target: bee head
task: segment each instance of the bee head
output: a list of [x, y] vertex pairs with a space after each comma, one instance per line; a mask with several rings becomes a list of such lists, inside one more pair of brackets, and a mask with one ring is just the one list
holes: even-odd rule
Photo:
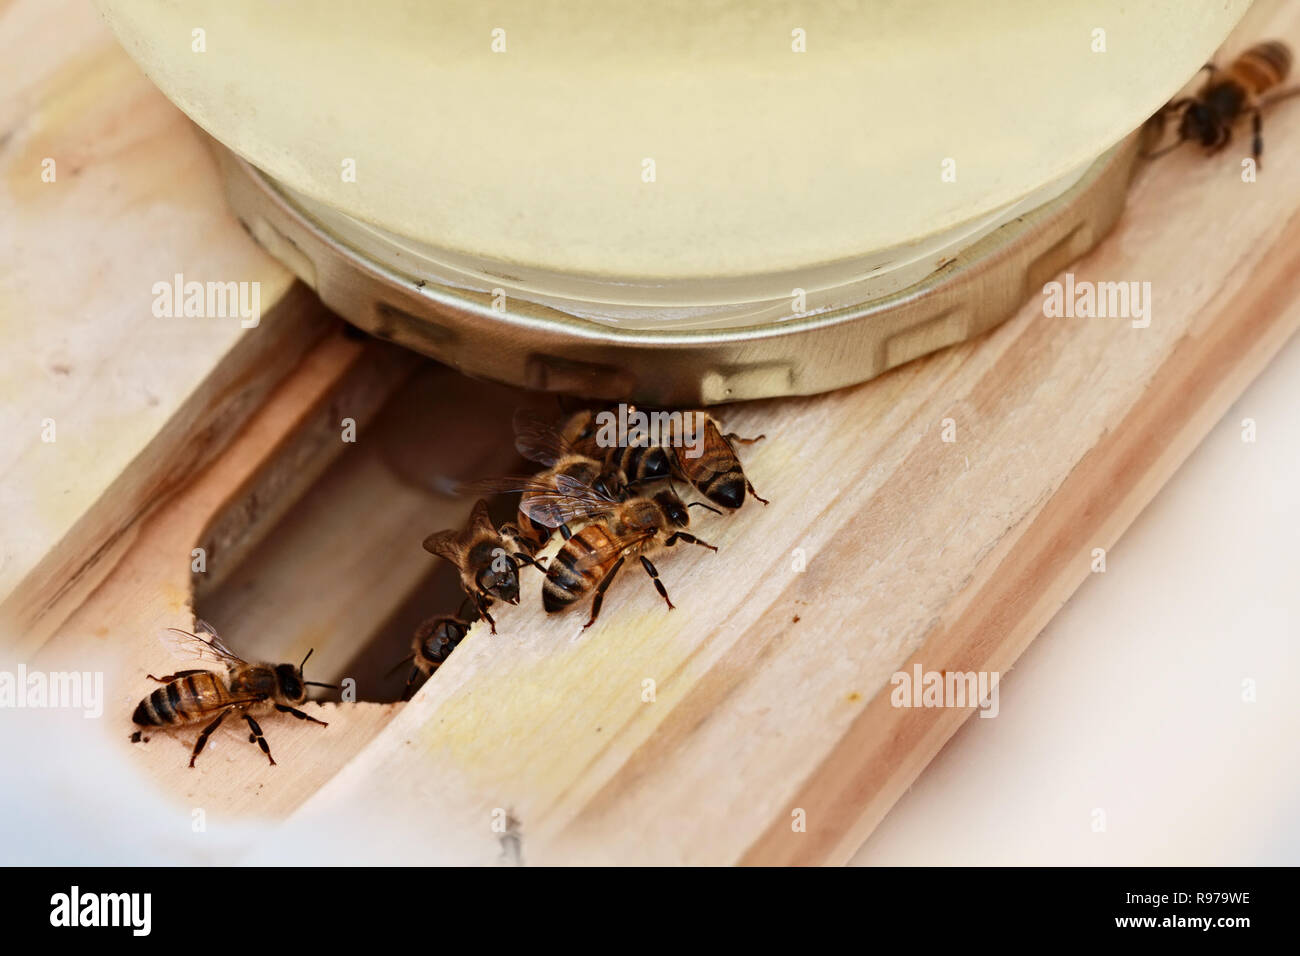
[[670, 490], [662, 490], [654, 495], [654, 500], [659, 506], [670, 523], [678, 527], [687, 527], [689, 523], [689, 515], [687, 506], [676, 493]]
[[292, 706], [306, 701], [306, 688], [301, 676], [300, 670], [293, 665], [288, 663], [277, 665], [275, 669], [279, 690], [284, 702]]
[[1199, 141], [1203, 146], [1210, 147], [1216, 145], [1219, 135], [1215, 112], [1203, 102], [1192, 102], [1184, 112], [1180, 124], [1180, 136], [1184, 139]]
[[419, 656], [431, 664], [439, 665], [464, 637], [468, 629], [467, 625], [454, 618], [439, 618], [420, 639]]
[[517, 604], [519, 597], [519, 570], [517, 561], [502, 548], [496, 548], [488, 564], [477, 572], [475, 579], [478, 589], [485, 595], [508, 604]]
[[280, 702], [291, 706], [303, 703], [307, 700], [307, 687], [313, 686], [336, 690], [338, 686], [305, 680], [303, 676], [303, 670], [314, 649], [310, 649], [299, 666], [284, 663], [276, 665], [274, 669], [277, 680]]

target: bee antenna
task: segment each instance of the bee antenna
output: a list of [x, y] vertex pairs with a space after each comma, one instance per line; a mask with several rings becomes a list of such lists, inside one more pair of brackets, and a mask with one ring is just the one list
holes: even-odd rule
[[311, 656], [314, 652], [314, 647], [307, 652], [299, 667], [299, 672], [301, 673], [307, 661]]
[[692, 501], [686, 507], [702, 507], [716, 514], [722, 515], [723, 512], [703, 502], [696, 501]]
[[338, 685], [328, 684], [319, 682], [305, 681], [303, 683], [307, 686], [312, 686], [325, 688], [335, 690], [339, 689]]

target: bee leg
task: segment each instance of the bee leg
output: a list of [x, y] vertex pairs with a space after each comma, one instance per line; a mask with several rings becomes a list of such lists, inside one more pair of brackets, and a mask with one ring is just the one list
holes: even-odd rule
[[678, 531], [669, 537], [665, 542], [665, 546], [672, 547], [679, 539], [683, 541], [701, 546], [709, 549], [714, 552], [718, 551], [717, 547], [709, 544], [686, 532]]
[[494, 620], [488, 611], [488, 602], [477, 595], [475, 600], [480, 616], [489, 623], [490, 629], [490, 633], [494, 635], [497, 633]]
[[667, 604], [669, 609], [676, 609], [668, 595], [665, 587], [659, 576], [658, 571], [650, 560], [642, 554], [639, 558], [643, 567], [651, 578], [656, 588]]
[[402, 700], [409, 701], [413, 692], [413, 684], [420, 672], [419, 667], [414, 667], [407, 681]]
[[157, 677], [151, 674], [147, 674], [146, 677], [157, 682], [165, 684], [189, 676], [206, 672], [200, 669], [193, 669], [189, 670], [179, 671], [172, 674]]
[[201, 753], [205, 746], [209, 737], [221, 723], [229, 712], [229, 708], [222, 711], [217, 717], [202, 730], [193, 748], [189, 764], [190, 769], [194, 767], [197, 756]]
[[251, 715], [244, 713], [243, 717], [249, 725], [250, 731], [249, 741], [257, 743], [263, 752], [267, 755], [270, 765], [274, 766], [276, 763], [271, 754], [269, 746], [263, 734], [259, 725]]
[[625, 558], [620, 557], [601, 581], [596, 588], [593, 600], [592, 610], [590, 618], [583, 626], [584, 630], [594, 624], [600, 612], [604, 594], [623, 565]]
[[305, 720], [325, 726], [329, 726], [327, 722], [320, 720], [292, 707], [278, 704], [274, 707], [279, 712], [291, 714], [301, 720]]
[[1184, 97], [1169, 102], [1154, 113], [1144, 125], [1147, 131], [1145, 146], [1140, 153], [1141, 158], [1152, 158], [1173, 147], [1168, 147], [1164, 150], [1158, 149], [1164, 136], [1170, 114], [1186, 107], [1194, 98]]
[[765, 433], [753, 438], [743, 438], [734, 433], [729, 433], [724, 436], [729, 442], [749, 445], [765, 439]]
[[1257, 169], [1262, 169], [1261, 158], [1263, 148], [1262, 135], [1262, 114], [1260, 109], [1256, 107], [1253, 113], [1252, 122], [1252, 153]]
[[530, 565], [545, 573], [546, 567], [538, 562], [534, 557], [524, 552], [516, 552], [514, 555], [517, 561]]

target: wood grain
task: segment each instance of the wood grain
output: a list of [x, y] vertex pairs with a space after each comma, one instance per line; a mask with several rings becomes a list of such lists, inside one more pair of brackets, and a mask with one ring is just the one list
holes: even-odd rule
[[[272, 387], [332, 322], [319, 303], [246, 236], [222, 203], [213, 160], [183, 116], [139, 73], [86, 2], [25, 2], [9, 3], [0, 22], [0, 60], [7, 64], [0, 99], [0, 335], [6, 344], [0, 362], [0, 502], [6, 517], [0, 553], [0, 644], [31, 650], [94, 588], [130, 544], [133, 523], [224, 445]], [[152, 285], [181, 273], [187, 280], [259, 283], [262, 314], [258, 328], [244, 329], [238, 318], [156, 318]], [[45, 441], [47, 421], [54, 427], [54, 442]]]
[[[221, 757], [201, 760], [193, 771], [186, 764], [198, 728], [155, 734], [147, 744], [131, 746], [129, 715], [136, 702], [155, 687], [144, 675], [184, 665], [169, 659], [158, 637], [168, 627], [192, 628], [192, 550], [222, 515], [247, 514], [248, 493], [271, 485], [266, 472], [278, 469], [277, 454], [294, 445], [293, 437], [316, 432], [319, 422], [341, 413], [356, 418], [362, 430], [373, 413], [376, 372], [388, 371], [388, 386], [395, 389], [402, 379], [391, 374], [395, 363], [409, 363], [410, 359], [379, 343], [363, 344], [336, 333], [320, 343], [258, 409], [226, 451], [153, 514], [140, 521], [134, 544], [95, 591], [57, 631], [34, 658], [35, 666], [50, 671], [88, 668], [103, 671], [109, 712], [118, 715], [93, 728], [105, 737], [103, 745], [121, 749], [123, 759], [153, 775], [158, 784], [182, 799], [197, 801], [218, 816], [241, 813], [282, 816], [308, 796], [370, 738], [391, 717], [391, 706], [364, 704], [345, 707], [347, 728], [321, 728], [286, 718], [267, 718], [263, 725], [276, 757], [294, 769], [265, 780], [261, 775], [269, 767], [258, 751], [244, 743], [246, 735], [228, 730], [213, 737]], [[301, 660], [314, 635], [289, 631], [291, 646], [281, 646], [286, 659]], [[339, 705], [308, 704], [308, 711], [333, 711]], [[253, 651], [236, 646], [237, 651], [257, 660]], [[323, 449], [319, 454], [327, 460], [338, 452]], [[330, 746], [315, 746], [326, 734]]]

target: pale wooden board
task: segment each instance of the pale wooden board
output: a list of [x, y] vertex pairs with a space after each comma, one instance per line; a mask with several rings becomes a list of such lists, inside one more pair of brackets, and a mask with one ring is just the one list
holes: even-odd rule
[[[1137, 330], [1125, 319], [1047, 319], [1037, 294], [1013, 320], [981, 341], [960, 346], [858, 388], [819, 398], [752, 405], [725, 416], [740, 433], [766, 432], [770, 440], [746, 453], [747, 468], [771, 507], [748, 506], [731, 520], [700, 520], [699, 532], [723, 548], [717, 556], [686, 549], [658, 563], [679, 610], [669, 613], [636, 571], [612, 588], [600, 625], [579, 636], [580, 613], [546, 620], [536, 604], [501, 615], [502, 638], [490, 639], [479, 627], [409, 706], [299, 813], [304, 825], [342, 834], [374, 859], [492, 861], [499, 848], [488, 823], [495, 808], [511, 808], [523, 824], [528, 862], [819, 863], [845, 860], [970, 711], [892, 708], [887, 694], [890, 675], [919, 661], [926, 670], [1005, 670], [1086, 575], [1094, 547], [1109, 547], [1242, 389], [1300, 324], [1300, 184], [1286, 161], [1300, 150], [1300, 116], [1292, 109], [1271, 114], [1265, 128], [1271, 162], [1258, 183], [1240, 181], [1240, 147], [1210, 161], [1189, 150], [1141, 173], [1116, 234], [1072, 270], [1080, 279], [1151, 281], [1156, 319]], [[1268, 34], [1300, 44], [1300, 8], [1259, 5], [1229, 50]], [[420, 819], [396, 838], [376, 818], [376, 806], [386, 819]], [[957, 442], [939, 440], [945, 417], [956, 421]], [[807, 832], [791, 832], [796, 807], [807, 813]], [[642, 701], [644, 679], [657, 681], [657, 700]], [[795, 548], [807, 553], [807, 571], [791, 570]]]
[[[344, 707], [347, 728], [321, 728], [278, 716], [263, 723], [276, 758], [292, 769], [263, 778], [268, 766], [258, 750], [246, 744], [246, 734], [228, 727], [214, 737], [220, 755], [189, 770], [186, 763], [198, 729], [154, 734], [146, 745], [131, 745], [129, 715], [137, 701], [156, 688], [144, 675], [188, 666], [172, 657], [159, 638], [167, 627], [192, 628], [191, 551], [222, 515], [249, 513], [248, 494], [275, 484], [266, 477], [280, 468], [280, 454], [296, 446], [293, 437], [313, 433], [326, 421], [354, 418], [363, 437], [381, 385], [396, 390], [404, 376], [394, 371], [410, 364], [409, 356], [381, 343], [362, 344], [335, 333], [321, 342], [271, 395], [222, 455], [151, 515], [141, 520], [134, 544], [116, 567], [35, 656], [34, 665], [49, 671], [90, 668], [103, 671], [108, 711], [119, 717], [94, 723], [103, 745], [121, 750], [122, 759], [149, 769], [164, 789], [212, 810], [217, 816], [241, 813], [282, 816], [312, 793], [390, 718], [393, 707], [373, 704]], [[285, 657], [299, 660], [318, 635], [289, 627]], [[335, 448], [322, 448], [315, 457], [329, 461], [346, 447], [336, 429]], [[333, 722], [336, 705], [325, 705], [323, 719]], [[263, 538], [269, 529], [250, 526], [250, 534]], [[301, 466], [319, 472], [317, 462], [296, 460]], [[266, 508], [263, 517], [272, 522], [278, 509]], [[298, 732], [309, 727], [317, 733], [302, 739]], [[255, 660], [254, 652], [235, 647]]]
[[[15, 0], [0, 13], [0, 61], [6, 65], [0, 91], [0, 364], [0, 503], [5, 525], [0, 550], [0, 644], [36, 647], [98, 582], [129, 543], [133, 521], [212, 456], [310, 344], [329, 326], [326, 314], [285, 269], [254, 245], [223, 206], [214, 161], [186, 118], [158, 93], [117, 45], [89, 3]], [[152, 285], [180, 273], [188, 280], [259, 282], [263, 322], [245, 331], [237, 318], [154, 318]], [[45, 419], [55, 421], [55, 442], [41, 440]], [[46, 158], [54, 160], [54, 182], [41, 181]]]

